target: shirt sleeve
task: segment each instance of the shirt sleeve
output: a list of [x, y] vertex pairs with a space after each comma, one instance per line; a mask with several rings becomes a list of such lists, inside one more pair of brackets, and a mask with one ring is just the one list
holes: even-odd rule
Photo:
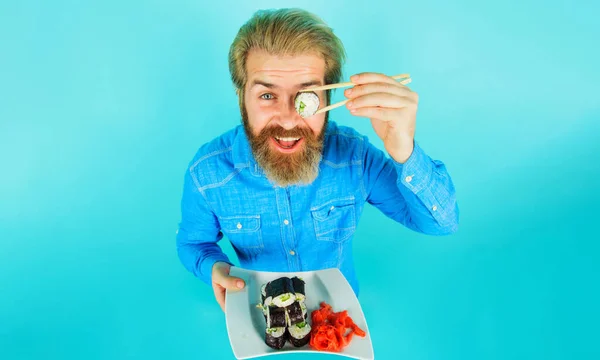
[[444, 164], [440, 161], [432, 160], [415, 141], [412, 153], [408, 160], [403, 164], [397, 162], [383, 151], [375, 147], [364, 137], [364, 164], [363, 183], [367, 202], [375, 206], [387, 216], [411, 229], [421, 233], [433, 235], [447, 235], [456, 232], [458, 228], [459, 213], [454, 186]]
[[200, 187], [192, 171], [188, 170], [185, 176], [181, 206], [181, 221], [177, 230], [176, 243], [178, 256], [185, 268], [206, 283], [211, 285], [212, 266], [219, 260], [233, 265], [217, 243], [223, 238], [217, 218], [209, 206], [203, 193], [199, 192]]

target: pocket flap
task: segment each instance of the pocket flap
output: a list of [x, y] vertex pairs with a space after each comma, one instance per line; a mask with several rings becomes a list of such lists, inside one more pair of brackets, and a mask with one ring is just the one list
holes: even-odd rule
[[331, 200], [327, 202], [316, 207], [311, 208], [311, 213], [313, 217], [317, 220], [322, 221], [335, 216], [341, 212], [336, 210], [343, 210], [349, 207], [354, 207], [355, 203], [355, 199], [352, 195], [351, 197], [342, 198]]
[[243, 216], [221, 217], [219, 220], [223, 231], [232, 233], [239, 232], [250, 232], [257, 231], [260, 227], [260, 215], [254, 216]]

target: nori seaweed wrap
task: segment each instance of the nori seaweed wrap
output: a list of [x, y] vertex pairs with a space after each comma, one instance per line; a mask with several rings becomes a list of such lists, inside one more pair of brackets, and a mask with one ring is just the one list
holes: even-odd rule
[[289, 321], [288, 326], [294, 325], [301, 322], [305, 321], [305, 319], [302, 308], [299, 303], [300, 302], [296, 301], [284, 309], [286, 309], [287, 312], [289, 317]]
[[286, 277], [282, 277], [268, 283], [265, 288], [266, 296], [276, 297], [288, 293], [293, 293], [294, 291], [293, 284], [290, 278]]
[[294, 292], [296, 294], [296, 298], [300, 301], [304, 301], [305, 297], [305, 282], [299, 278], [298, 277], [294, 277], [291, 279], [292, 283]]
[[286, 313], [284, 308], [275, 307], [270, 305], [267, 309], [267, 313], [266, 316], [268, 317], [267, 322], [267, 328], [283, 327], [287, 327], [286, 318]]
[[289, 340], [291, 344], [295, 347], [300, 347], [304, 346], [309, 343], [310, 339], [311, 331], [311, 327], [307, 322], [302, 322], [295, 325], [293, 325], [288, 328], [289, 336], [288, 340]]
[[288, 338], [288, 330], [284, 327], [278, 327], [276, 328], [267, 328], [265, 332], [265, 343], [270, 347], [278, 350], [282, 348], [285, 344]]
[[296, 298], [294, 291], [293, 284], [291, 279], [287, 277], [282, 277], [272, 281], [267, 284], [265, 290], [265, 298], [272, 297], [272, 303], [277, 306], [282, 307], [288, 306], [294, 302]]
[[266, 324], [265, 337], [265, 343], [270, 347], [277, 350], [282, 349], [288, 340], [294, 347], [301, 347], [307, 345], [310, 340], [311, 327], [307, 320], [307, 311], [305, 303], [305, 282], [301, 279], [297, 277], [290, 278], [286, 277], [282, 277], [262, 285], [260, 290], [261, 296], [261, 304], [256, 306], [262, 309]]

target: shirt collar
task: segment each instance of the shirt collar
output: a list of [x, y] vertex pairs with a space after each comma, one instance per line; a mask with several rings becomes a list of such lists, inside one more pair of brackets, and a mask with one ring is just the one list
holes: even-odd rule
[[234, 165], [235, 169], [244, 168], [248, 167], [252, 174], [256, 176], [260, 176], [264, 174], [262, 170], [258, 165], [253, 155], [248, 138], [243, 126], [239, 125], [237, 128], [236, 134], [232, 146], [232, 158]]

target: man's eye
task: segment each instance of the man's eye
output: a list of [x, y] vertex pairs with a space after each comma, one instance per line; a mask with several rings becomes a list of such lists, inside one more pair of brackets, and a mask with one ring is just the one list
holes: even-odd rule
[[267, 93], [260, 96], [260, 98], [264, 100], [272, 100], [274, 98], [272, 94], [271, 93]]

